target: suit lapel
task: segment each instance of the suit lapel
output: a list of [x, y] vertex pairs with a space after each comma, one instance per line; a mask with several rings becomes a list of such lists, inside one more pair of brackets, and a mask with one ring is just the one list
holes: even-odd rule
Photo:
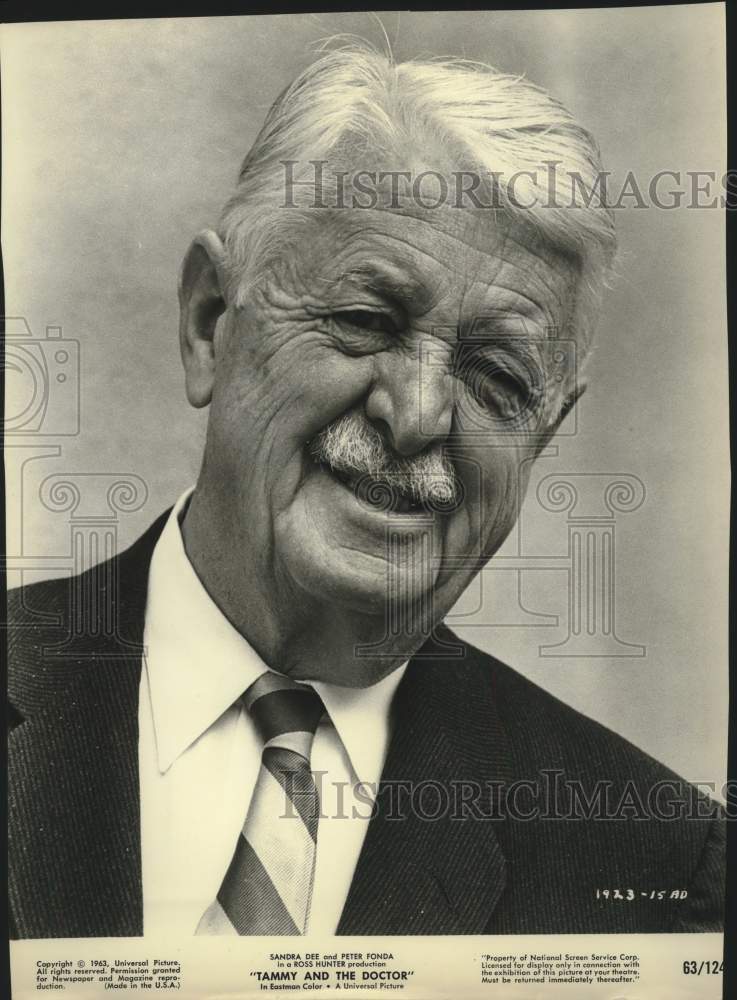
[[460, 661], [427, 656], [427, 649], [411, 662], [396, 694], [393, 736], [379, 789], [376, 814], [372, 817], [337, 933], [343, 934], [476, 934], [484, 931], [506, 885], [506, 863], [494, 830], [493, 783], [509, 777], [505, 735], [494, 707], [493, 680], [487, 667], [483, 671], [472, 650], [464, 646], [466, 655]]
[[[9, 798], [10, 898], [15, 934], [22, 937], [134, 936], [142, 934], [142, 900], [138, 751], [138, 703], [147, 578], [151, 552], [165, 520], [162, 516], [132, 548], [109, 564], [91, 569], [84, 588], [83, 626], [73, 632], [68, 626], [74, 619], [74, 587], [70, 588], [64, 641], [59, 644], [31, 644], [40, 677], [52, 671], [69, 677], [69, 684], [11, 733], [9, 749]], [[112, 606], [106, 590], [115, 579], [113, 634], [101, 637], [99, 616]]]

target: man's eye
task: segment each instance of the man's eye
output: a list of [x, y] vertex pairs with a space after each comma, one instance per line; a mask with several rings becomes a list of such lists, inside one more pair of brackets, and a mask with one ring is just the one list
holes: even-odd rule
[[504, 419], [520, 419], [534, 404], [536, 391], [511, 373], [496, 365], [485, 369], [467, 372], [464, 381], [478, 405], [485, 409], [491, 409]]
[[473, 381], [472, 390], [478, 401], [483, 404], [496, 404], [502, 406], [507, 416], [518, 412], [526, 406], [528, 394], [525, 387], [513, 377], [504, 372], [497, 370], [491, 377], [487, 376], [478, 377]]
[[464, 384], [477, 405], [504, 420], [521, 420], [536, 411], [544, 385], [542, 372], [536, 363], [508, 356], [506, 352], [488, 351], [469, 348], [457, 350], [455, 361], [455, 374]]
[[376, 332], [392, 334], [397, 332], [397, 327], [392, 317], [385, 313], [378, 311], [359, 309], [342, 311], [334, 315], [339, 322], [371, 332]]

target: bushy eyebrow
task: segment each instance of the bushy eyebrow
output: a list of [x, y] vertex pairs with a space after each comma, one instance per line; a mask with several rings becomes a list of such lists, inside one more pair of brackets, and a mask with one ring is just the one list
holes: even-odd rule
[[340, 288], [351, 286], [370, 291], [402, 307], [413, 306], [423, 308], [429, 297], [428, 289], [423, 282], [413, 275], [392, 266], [387, 267], [376, 262], [363, 262], [347, 268], [330, 283], [331, 288]]
[[541, 326], [538, 321], [539, 311], [523, 303], [516, 303], [515, 308], [503, 308], [493, 309], [484, 314], [476, 316], [462, 327], [461, 338], [479, 339], [500, 339], [518, 338], [519, 340], [536, 341], [556, 338], [557, 329], [550, 326]]

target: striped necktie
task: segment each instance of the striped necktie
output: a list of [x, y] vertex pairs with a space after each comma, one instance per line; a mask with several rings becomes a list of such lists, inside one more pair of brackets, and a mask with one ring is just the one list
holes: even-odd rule
[[310, 756], [314, 735], [324, 708], [315, 690], [268, 671], [248, 688], [242, 699], [256, 726], [264, 744], [258, 777], [245, 823], [239, 835], [235, 852], [216, 899], [203, 916], [197, 929], [197, 934], [298, 935], [306, 932], [313, 885], [320, 798], [310, 770]]

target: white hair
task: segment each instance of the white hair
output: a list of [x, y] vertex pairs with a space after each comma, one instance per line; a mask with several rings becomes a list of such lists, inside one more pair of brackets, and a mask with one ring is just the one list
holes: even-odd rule
[[[284, 203], [284, 161], [296, 162], [305, 173], [314, 159], [359, 162], [361, 155], [394, 163], [414, 154], [426, 162], [436, 154], [461, 169], [489, 177], [505, 216], [531, 225], [545, 240], [574, 259], [580, 273], [572, 329], [583, 355], [589, 346], [599, 302], [617, 249], [613, 216], [601, 197], [602, 166], [596, 141], [555, 98], [521, 77], [502, 73], [487, 65], [460, 59], [427, 59], [395, 63], [391, 57], [364, 44], [352, 43], [328, 50], [309, 66], [278, 96], [243, 164], [236, 191], [223, 210], [219, 229], [227, 250], [233, 293], [239, 303], [270, 260], [283, 255], [300, 231], [306, 212], [278, 210]], [[510, 196], [504, 181], [522, 170], [537, 174], [524, 191], [526, 205], [537, 195], [536, 208], [519, 207]], [[573, 177], [584, 204], [570, 204]], [[551, 178], [548, 162], [558, 164]]]

